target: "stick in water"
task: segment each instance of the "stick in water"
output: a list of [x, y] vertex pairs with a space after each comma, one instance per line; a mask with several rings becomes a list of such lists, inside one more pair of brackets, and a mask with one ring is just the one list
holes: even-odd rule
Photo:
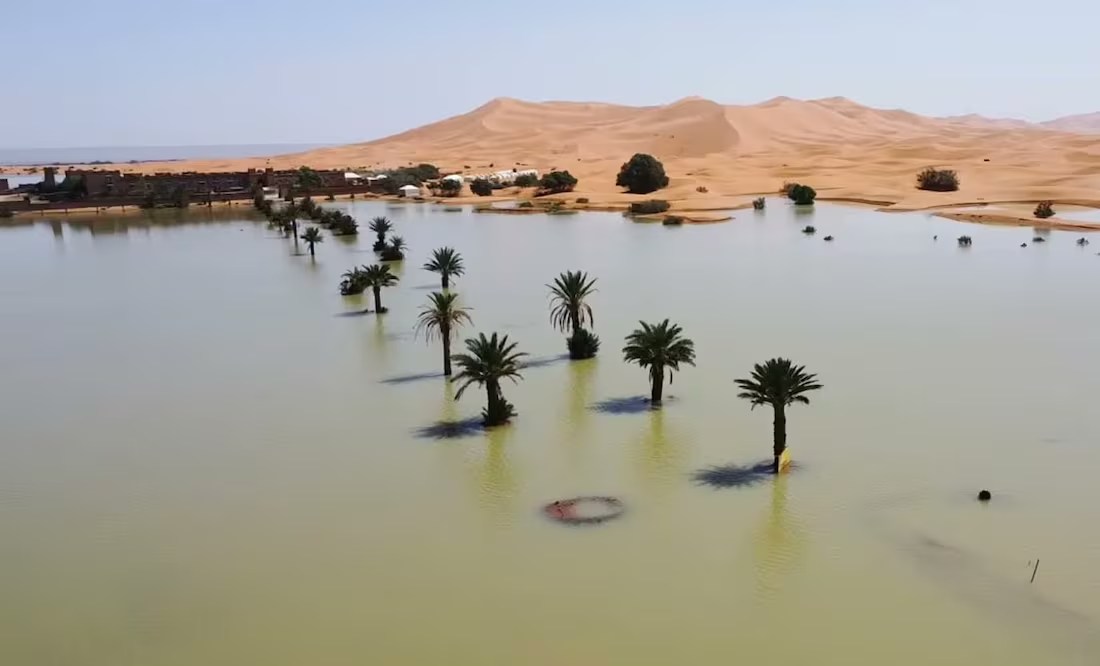
[[1035, 564], [1030, 582], [1030, 583], [1034, 583], [1034, 582], [1039, 564], [1039, 559], [1036, 559]]

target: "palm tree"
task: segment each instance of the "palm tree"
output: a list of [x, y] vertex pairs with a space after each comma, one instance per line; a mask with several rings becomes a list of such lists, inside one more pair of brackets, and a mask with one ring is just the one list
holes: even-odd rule
[[505, 400], [501, 392], [500, 381], [506, 377], [514, 382], [522, 378], [519, 372], [521, 358], [528, 354], [515, 351], [517, 343], [509, 343], [508, 336], [499, 337], [495, 332], [490, 339], [482, 333], [476, 338], [466, 339], [465, 344], [468, 353], [454, 355], [453, 360], [459, 365], [460, 370], [455, 379], [461, 382], [455, 397], [459, 399], [467, 388], [474, 384], [485, 387], [487, 394], [487, 405], [482, 414], [484, 425], [490, 427], [506, 423], [515, 413], [513, 406]]
[[295, 203], [288, 203], [282, 210], [284, 224], [289, 224], [291, 232], [297, 242], [298, 229], [297, 224], [297, 219], [301, 214], [301, 210]]
[[381, 297], [381, 288], [395, 285], [399, 280], [398, 276], [392, 274], [388, 265], [382, 264], [376, 264], [363, 268], [362, 277], [364, 287], [370, 287], [373, 293], [375, 304], [375, 312], [381, 314], [388, 311], [382, 306]]
[[386, 245], [385, 238], [386, 233], [392, 230], [393, 226], [392, 222], [387, 217], [374, 217], [369, 224], [369, 229], [376, 234], [376, 241], [372, 249], [376, 252], [382, 251]]
[[423, 265], [423, 269], [441, 274], [442, 289], [449, 289], [450, 281], [451, 276], [458, 277], [464, 274], [463, 260], [460, 254], [450, 247], [443, 247], [433, 251], [431, 261]]
[[780, 456], [786, 451], [786, 423], [785, 408], [796, 403], [809, 404], [809, 399], [803, 394], [822, 388], [822, 384], [818, 383], [815, 374], [806, 372], [804, 366], [794, 366], [790, 360], [782, 358], [775, 358], [754, 366], [751, 378], [734, 380], [742, 390], [738, 397], [750, 401], [753, 407], [760, 405], [770, 405], [774, 411], [773, 437], [774, 472], [779, 472]]
[[429, 304], [422, 307], [417, 320], [416, 329], [417, 333], [423, 333], [427, 341], [437, 336], [441, 339], [443, 348], [444, 368], [444, 375], [450, 377], [452, 373], [451, 356], [450, 351], [452, 339], [456, 329], [465, 323], [472, 323], [467, 309], [457, 305], [457, 294], [446, 292], [434, 292], [429, 295]]
[[308, 227], [300, 237], [303, 240], [308, 244], [310, 255], [315, 257], [315, 244], [321, 242], [324, 240], [318, 227]]
[[358, 266], [342, 274], [342, 280], [340, 284], [340, 290], [341, 294], [347, 296], [361, 294], [366, 287], [365, 278], [363, 269]]
[[623, 349], [624, 359], [649, 370], [651, 385], [651, 405], [661, 404], [665, 369], [668, 368], [669, 382], [672, 382], [672, 373], [679, 370], [680, 363], [694, 366], [695, 354], [693, 341], [682, 336], [682, 328], [667, 319], [660, 323], [653, 325], [640, 321], [642, 329], [637, 329], [626, 337], [627, 344]]
[[584, 323], [593, 324], [594, 320], [591, 308], [584, 300], [597, 290], [593, 287], [597, 279], [588, 277], [587, 273], [579, 271], [568, 271], [559, 275], [549, 287], [551, 296], [551, 322], [557, 328], [566, 333], [572, 333], [583, 327]]
[[381, 257], [382, 261], [403, 261], [405, 257], [404, 252], [407, 246], [403, 238], [399, 236], [393, 236], [388, 244], [384, 246], [381, 252]]

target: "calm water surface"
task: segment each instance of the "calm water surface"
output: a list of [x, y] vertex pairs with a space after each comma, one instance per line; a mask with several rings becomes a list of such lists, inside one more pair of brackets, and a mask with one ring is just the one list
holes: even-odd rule
[[[339, 316], [366, 306], [336, 293], [341, 272], [372, 260], [369, 235], [347, 242], [327, 237], [314, 261], [244, 213], [164, 215], [157, 222], [95, 218], [0, 228], [0, 664], [67, 666], [446, 664], [465, 665], [829, 664], [958, 665], [1096, 664], [1100, 657], [1100, 529], [1096, 525], [1100, 376], [1096, 371], [1100, 242], [1077, 248], [1074, 234], [1052, 232], [1046, 244], [1020, 248], [1033, 230], [963, 225], [924, 215], [891, 215], [823, 205], [806, 215], [774, 201], [764, 216], [741, 210], [733, 223], [670, 229], [606, 214], [519, 217], [449, 213], [427, 205], [342, 204], [362, 221], [388, 214], [412, 248], [383, 316]], [[477, 416], [484, 396], [473, 391], [459, 403], [438, 376], [440, 351], [411, 335], [416, 311], [437, 281], [419, 268], [432, 248], [447, 244], [463, 252], [469, 271], [457, 284], [480, 330], [508, 333], [537, 361], [506, 394], [521, 414], [512, 427], [454, 438], [433, 438], [433, 424]], [[738, 400], [733, 382], [756, 362], [781, 353], [809, 366], [827, 385], [808, 406], [790, 411], [790, 443], [799, 468], [780, 480], [726, 489], [700, 483], [695, 475], [716, 466], [752, 464], [769, 456], [771, 416]], [[664, 412], [601, 408], [646, 393], [646, 372], [621, 362], [622, 339], [641, 319], [678, 321], [696, 342], [699, 365], [677, 374]], [[545, 282], [575, 267], [600, 277], [593, 304], [604, 351], [593, 362], [563, 362], [564, 340], [548, 326]], [[582, 493], [619, 495], [629, 508], [622, 520], [593, 528], [566, 528], [542, 519], [541, 503]], [[971, 499], [984, 486], [995, 492], [988, 507]], [[975, 238], [968, 251], [953, 242], [963, 232]]]

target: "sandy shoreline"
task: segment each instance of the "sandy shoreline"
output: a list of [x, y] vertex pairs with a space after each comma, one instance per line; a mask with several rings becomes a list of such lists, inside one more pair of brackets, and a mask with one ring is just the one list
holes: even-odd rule
[[[1038, 201], [1050, 200], [1056, 208], [1076, 205], [1100, 210], [1100, 136], [1027, 128], [1007, 128], [981, 119], [957, 120], [925, 117], [903, 111], [868, 108], [842, 98], [805, 101], [779, 98], [751, 106], [725, 106], [703, 99], [690, 98], [661, 107], [630, 107], [607, 104], [559, 102], [534, 103], [508, 99], [495, 100], [471, 112], [376, 141], [264, 158], [99, 165], [124, 171], [218, 171], [302, 166], [372, 170], [429, 162], [445, 171], [472, 175], [513, 168], [566, 169], [580, 180], [574, 192], [537, 199], [566, 201], [571, 209], [622, 210], [638, 200], [663, 199], [670, 203], [669, 213], [704, 222], [725, 217], [760, 196], [775, 196], [784, 182], [803, 182], [816, 188], [820, 201], [870, 206], [885, 212], [929, 212], [969, 222], [1032, 225], [1095, 231], [1098, 221], [1060, 218], [1037, 220], [1030, 213]], [[645, 196], [625, 194], [614, 183], [620, 165], [635, 152], [651, 153], [663, 162], [670, 180], [669, 187]], [[915, 175], [927, 166], [955, 169], [961, 179], [960, 191], [943, 193], [916, 190]], [[487, 203], [484, 199], [469, 196], [442, 202], [451, 205]], [[504, 191], [497, 197], [532, 198], [533, 191]], [[25, 172], [22, 167], [3, 167], [0, 172]], [[974, 206], [996, 207], [996, 211], [973, 211]]]

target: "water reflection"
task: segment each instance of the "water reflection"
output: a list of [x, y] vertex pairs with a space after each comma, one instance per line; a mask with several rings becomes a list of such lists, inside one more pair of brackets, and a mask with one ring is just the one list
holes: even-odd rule
[[757, 595], [762, 599], [772, 599], [799, 562], [806, 549], [806, 538], [804, 529], [796, 518], [792, 517], [788, 508], [789, 473], [774, 477], [771, 490], [771, 498], [767, 512], [757, 528], [754, 543], [755, 576]]
[[647, 425], [639, 445], [634, 446], [640, 465], [642, 478], [647, 484], [666, 487], [683, 481], [684, 440], [680, 436], [672, 434], [668, 431], [665, 412], [661, 409], [650, 410], [647, 419]]
[[517, 477], [511, 457], [509, 445], [513, 438], [515, 430], [515, 425], [506, 425], [487, 429], [484, 447], [481, 458], [476, 467], [476, 474], [479, 504], [490, 510], [503, 523], [511, 522], [506, 518], [511, 514], [518, 486]]

